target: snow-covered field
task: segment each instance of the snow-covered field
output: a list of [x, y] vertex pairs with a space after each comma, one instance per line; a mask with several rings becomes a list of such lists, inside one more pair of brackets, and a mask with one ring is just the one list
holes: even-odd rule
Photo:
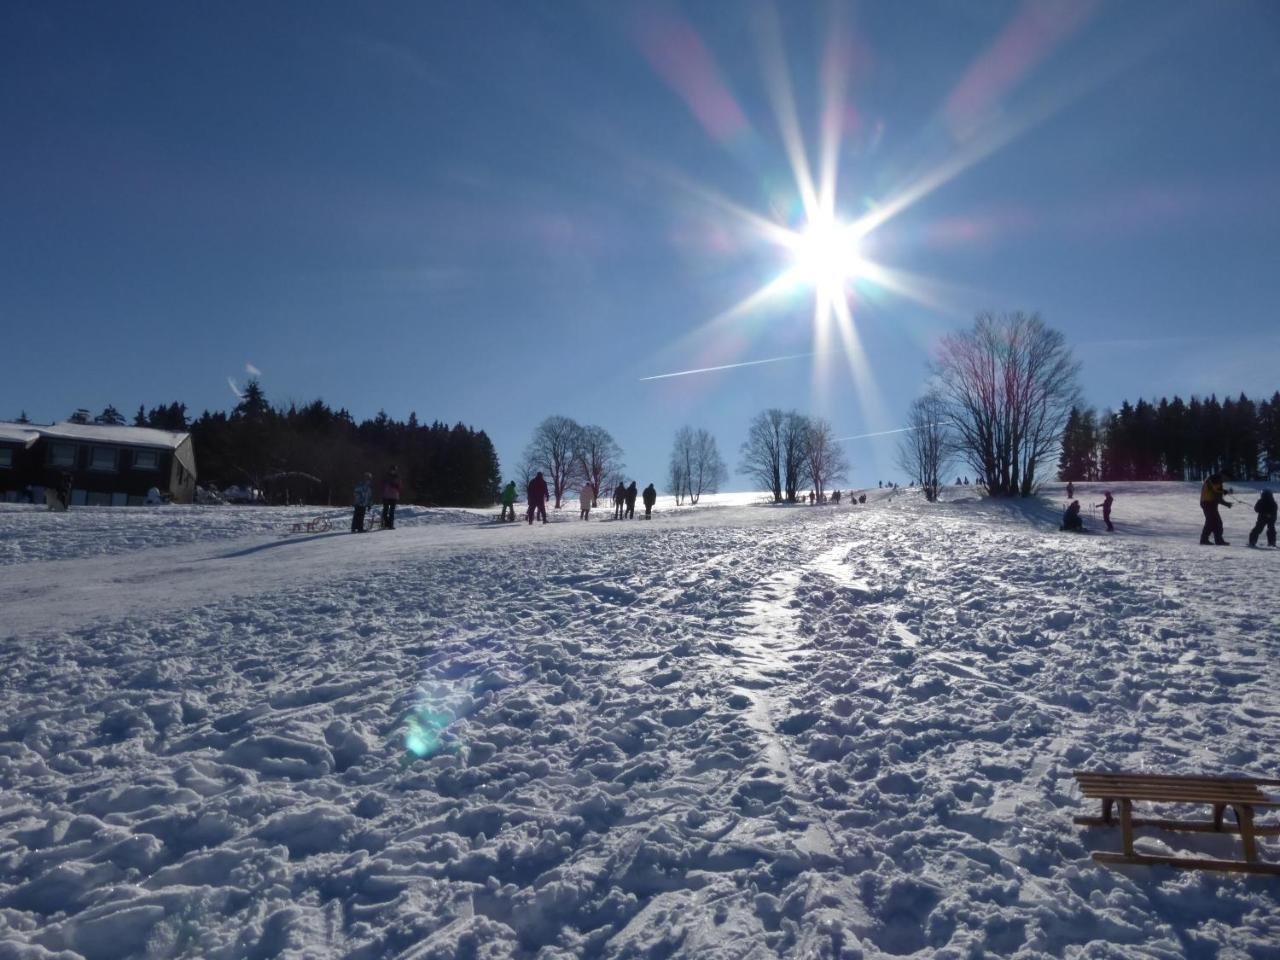
[[[81, 509], [62, 515], [0, 507], [0, 958], [17, 957], [775, 957], [1275, 957], [1280, 955], [1280, 879], [1155, 868], [1103, 869], [1088, 854], [1120, 845], [1116, 831], [1074, 827], [1072, 815], [1095, 812], [1073, 786], [1072, 769], [1102, 767], [1279, 776], [1280, 552], [1244, 547], [1252, 503], [1225, 513], [1231, 547], [1201, 547], [1195, 485], [1115, 485], [1117, 534], [1058, 534], [1059, 489], [1042, 505], [994, 505], [955, 489], [941, 506], [873, 490], [866, 506], [772, 508], [733, 496], [676, 511], [664, 497], [653, 522], [578, 521], [571, 505], [549, 527], [493, 524], [490, 511], [408, 511], [397, 531], [351, 537], [338, 510], [333, 533], [280, 534], [321, 511], [223, 508]], [[1238, 856], [1237, 837], [1139, 831], [1140, 847]], [[1262, 857], [1280, 861], [1280, 841], [1266, 837]]]

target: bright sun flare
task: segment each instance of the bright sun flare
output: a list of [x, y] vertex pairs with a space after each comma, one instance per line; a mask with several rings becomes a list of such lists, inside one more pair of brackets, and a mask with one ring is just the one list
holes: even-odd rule
[[839, 223], [833, 218], [821, 217], [810, 222], [798, 236], [793, 251], [796, 268], [801, 278], [817, 286], [830, 290], [844, 287], [848, 282], [857, 278], [861, 267], [861, 259], [856, 235], [848, 225]]

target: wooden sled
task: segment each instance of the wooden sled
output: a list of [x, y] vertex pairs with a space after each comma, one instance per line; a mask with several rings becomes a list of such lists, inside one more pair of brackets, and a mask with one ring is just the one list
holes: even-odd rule
[[332, 524], [330, 518], [325, 515], [321, 515], [306, 521], [294, 522], [289, 529], [289, 534], [308, 533], [316, 533], [330, 531]]
[[[1094, 852], [1093, 860], [1106, 864], [1166, 865], [1185, 869], [1209, 869], [1280, 876], [1280, 864], [1259, 861], [1256, 836], [1280, 835], [1280, 824], [1254, 824], [1254, 808], [1280, 808], [1280, 801], [1262, 791], [1260, 787], [1280, 785], [1280, 780], [1232, 777], [1188, 776], [1098, 771], [1074, 771], [1085, 798], [1101, 800], [1101, 817], [1076, 816], [1073, 822], [1087, 826], [1111, 826], [1117, 822], [1112, 817], [1112, 808], [1118, 805], [1122, 844], [1122, 852]], [[1133, 832], [1135, 827], [1154, 827], [1167, 830], [1240, 834], [1242, 841], [1244, 860], [1233, 860], [1144, 854], [1134, 851]], [[1132, 811], [1134, 801], [1211, 805], [1213, 813], [1212, 821], [1188, 821], [1157, 818], [1134, 818]], [[1223, 822], [1227, 807], [1233, 811], [1236, 821], [1234, 826]]]

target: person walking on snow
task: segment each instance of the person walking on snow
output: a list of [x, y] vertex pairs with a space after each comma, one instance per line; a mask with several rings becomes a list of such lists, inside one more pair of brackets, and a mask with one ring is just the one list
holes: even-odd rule
[[382, 512], [382, 524], [385, 529], [394, 529], [395, 514], [396, 506], [401, 495], [401, 484], [397, 467], [393, 465], [384, 478], [382, 492], [383, 503]]
[[1264, 488], [1254, 508], [1258, 515], [1258, 519], [1249, 536], [1249, 543], [1250, 547], [1256, 547], [1260, 534], [1266, 529], [1268, 545], [1273, 548], [1277, 546], [1277, 534], [1276, 530], [1277, 512], [1277, 503], [1272, 493]]
[[1063, 531], [1083, 532], [1084, 528], [1080, 512], [1081, 508], [1078, 500], [1073, 500], [1064, 513], [1061, 528], [1059, 528]]
[[615, 488], [613, 496], [614, 511], [614, 519], [623, 519], [626, 494], [626, 488], [620, 480]]
[[1073, 482], [1068, 481], [1066, 492], [1067, 499], [1070, 500], [1074, 499], [1074, 489]]
[[515, 521], [514, 503], [517, 495], [516, 485], [514, 481], [510, 481], [504, 489], [501, 496], [502, 511], [500, 521]]
[[534, 478], [529, 482], [526, 493], [528, 506], [526, 518], [528, 523], [532, 525], [536, 515], [544, 523], [548, 523], [545, 506], [549, 493], [547, 485], [542, 472], [538, 472]]
[[1223, 524], [1219, 510], [1220, 505], [1230, 508], [1232, 504], [1224, 500], [1224, 494], [1234, 492], [1224, 489], [1222, 477], [1217, 473], [1213, 473], [1205, 481], [1202, 487], [1200, 498], [1200, 504], [1205, 517], [1205, 522], [1199, 542], [1203, 545], [1208, 545], [1211, 534], [1215, 545], [1230, 545], [1223, 537]]
[[626, 519], [634, 519], [635, 509], [635, 504], [638, 492], [636, 483], [634, 480], [625, 488], [625, 511], [624, 515]]
[[595, 490], [592, 484], [586, 482], [580, 491], [580, 518], [583, 520], [588, 520], [591, 506], [595, 496]]
[[353, 495], [353, 514], [351, 526], [351, 533], [360, 533], [365, 532], [364, 522], [367, 509], [371, 506], [373, 501], [372, 484], [372, 473], [366, 472], [354, 488]]
[[1103, 516], [1106, 528], [1110, 532], [1114, 532], [1114, 528], [1110, 518], [1112, 505], [1114, 499], [1110, 491], [1106, 491], [1102, 504], [1095, 504], [1095, 506], [1102, 506]]
[[642, 496], [643, 502], [645, 509], [645, 519], [651, 519], [651, 512], [656, 500], [656, 489], [651, 482], [644, 490]]

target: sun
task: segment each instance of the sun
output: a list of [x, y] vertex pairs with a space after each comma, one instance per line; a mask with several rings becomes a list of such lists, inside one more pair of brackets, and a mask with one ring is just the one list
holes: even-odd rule
[[862, 266], [857, 234], [851, 225], [840, 223], [835, 217], [820, 215], [809, 222], [795, 237], [792, 253], [797, 278], [829, 291], [841, 289], [858, 277]]

